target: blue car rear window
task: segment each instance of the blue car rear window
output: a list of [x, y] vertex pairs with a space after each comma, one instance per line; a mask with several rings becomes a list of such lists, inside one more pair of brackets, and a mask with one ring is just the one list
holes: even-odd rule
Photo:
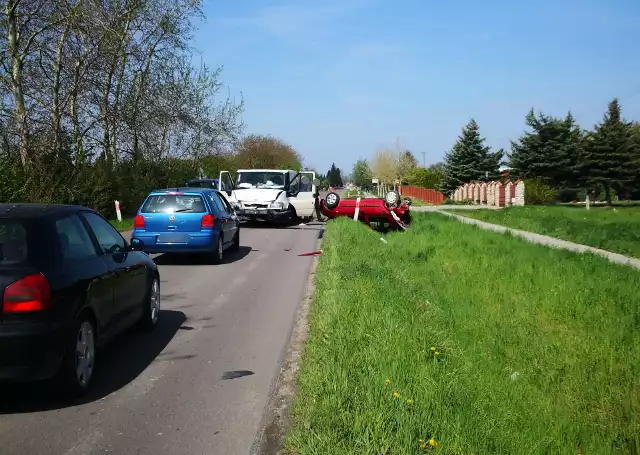
[[206, 207], [202, 198], [198, 195], [152, 195], [145, 201], [141, 209], [141, 213], [202, 213], [206, 212]]

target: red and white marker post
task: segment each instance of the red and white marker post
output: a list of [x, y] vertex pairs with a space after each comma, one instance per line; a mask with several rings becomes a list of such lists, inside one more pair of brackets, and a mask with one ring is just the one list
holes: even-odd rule
[[115, 205], [116, 214], [118, 222], [122, 222], [122, 217], [120, 209], [120, 204], [118, 200], [116, 200], [114, 201]]

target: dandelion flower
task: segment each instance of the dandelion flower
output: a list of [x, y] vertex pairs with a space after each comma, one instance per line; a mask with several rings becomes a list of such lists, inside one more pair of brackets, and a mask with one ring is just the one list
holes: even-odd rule
[[437, 440], [436, 442], [433, 438], [428, 441], [428, 442], [431, 447], [436, 447], [438, 444]]
[[430, 347], [430, 351], [435, 351], [436, 349], [436, 347], [432, 347], [434, 346]]
[[393, 392], [393, 397], [395, 398], [399, 398], [400, 396], [401, 395], [397, 392]]
[[441, 352], [435, 351], [434, 354], [436, 356], [438, 356], [440, 353]]
[[388, 385], [392, 382], [391, 381], [388, 377], [385, 381], [385, 384]]
[[406, 402], [406, 404], [410, 406], [411, 405], [413, 404], [413, 400], [411, 399], [407, 399]]

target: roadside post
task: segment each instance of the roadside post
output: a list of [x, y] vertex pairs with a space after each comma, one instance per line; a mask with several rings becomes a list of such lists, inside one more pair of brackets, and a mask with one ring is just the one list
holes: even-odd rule
[[356, 206], [353, 219], [356, 221], [358, 221], [359, 211], [359, 207], [360, 201], [361, 199], [359, 195], [358, 196], [356, 199]]
[[118, 200], [115, 200], [115, 207], [117, 219], [119, 223], [122, 223], [122, 217], [120, 209], [120, 204]]

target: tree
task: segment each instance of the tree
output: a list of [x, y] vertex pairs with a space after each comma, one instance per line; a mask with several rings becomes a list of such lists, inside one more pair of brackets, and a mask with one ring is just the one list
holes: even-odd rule
[[441, 173], [420, 167], [416, 167], [418, 168], [411, 169], [406, 177], [406, 181], [408, 185], [416, 186], [424, 188], [433, 189], [437, 188], [441, 184], [443, 177]]
[[[112, 207], [112, 201], [174, 181], [198, 168], [197, 161], [208, 155], [228, 154], [241, 135], [243, 105], [228, 97], [219, 99], [221, 89], [220, 70], [197, 65], [190, 42], [201, 14], [201, 2], [192, 0], [99, 1], [7, 0], [2, 8], [0, 26], [0, 101], [0, 135], [4, 149], [0, 166], [5, 175], [16, 176], [15, 185], [2, 181], [11, 192], [24, 200], [48, 200], [54, 202], [78, 202], [97, 207], [105, 201]], [[101, 199], [100, 203], [87, 199], [89, 194]]]
[[439, 187], [442, 192], [448, 195], [461, 185], [470, 181], [495, 179], [499, 174], [499, 167], [503, 157], [502, 149], [495, 153], [491, 152], [490, 147], [484, 145], [485, 139], [480, 136], [479, 125], [473, 119], [464, 127], [457, 141], [449, 152], [445, 156], [443, 179]]
[[632, 123], [626, 121], [622, 118], [620, 106], [618, 100], [614, 99], [609, 103], [608, 110], [605, 114], [603, 119], [587, 137], [580, 164], [581, 171], [588, 186], [604, 189], [606, 201], [611, 203], [611, 190], [615, 189], [619, 192], [632, 186], [638, 178], [638, 168], [631, 163], [637, 163], [637, 149], [634, 145], [634, 140]]
[[340, 168], [336, 167], [335, 163], [332, 163], [331, 167], [327, 173], [326, 178], [329, 186], [343, 186], [343, 182]]
[[582, 145], [582, 135], [579, 128], [570, 112], [564, 119], [559, 119], [540, 113], [537, 117], [532, 109], [526, 117], [526, 125], [532, 130], [527, 132], [517, 141], [511, 142], [512, 152], [509, 156], [509, 165], [512, 169], [511, 174], [521, 178], [536, 178], [555, 188], [574, 184], [579, 181], [579, 170], [577, 166]]
[[379, 149], [374, 155], [371, 165], [371, 169], [375, 178], [378, 178], [381, 183], [394, 184], [397, 177], [397, 169], [396, 156], [393, 150], [386, 149]]
[[444, 162], [438, 162], [428, 166], [428, 169], [434, 172], [442, 174], [444, 173]]
[[356, 186], [361, 187], [366, 187], [371, 186], [372, 182], [372, 176], [368, 161], [364, 159], [359, 159], [353, 166], [352, 174], [353, 182]]
[[418, 163], [415, 157], [411, 151], [407, 150], [405, 150], [405, 151], [401, 153], [401, 161], [403, 161], [409, 170], [417, 167]]
[[295, 151], [291, 145], [280, 139], [267, 135], [258, 135], [254, 134], [246, 137], [242, 140], [238, 148], [236, 159], [239, 167], [244, 168], [287, 169], [299, 170], [302, 166], [301, 160], [301, 156]]
[[417, 161], [413, 155], [409, 150], [406, 150], [398, 153], [396, 166], [397, 168], [397, 178], [400, 182], [402, 184], [406, 183], [407, 177], [411, 171], [417, 168]]

